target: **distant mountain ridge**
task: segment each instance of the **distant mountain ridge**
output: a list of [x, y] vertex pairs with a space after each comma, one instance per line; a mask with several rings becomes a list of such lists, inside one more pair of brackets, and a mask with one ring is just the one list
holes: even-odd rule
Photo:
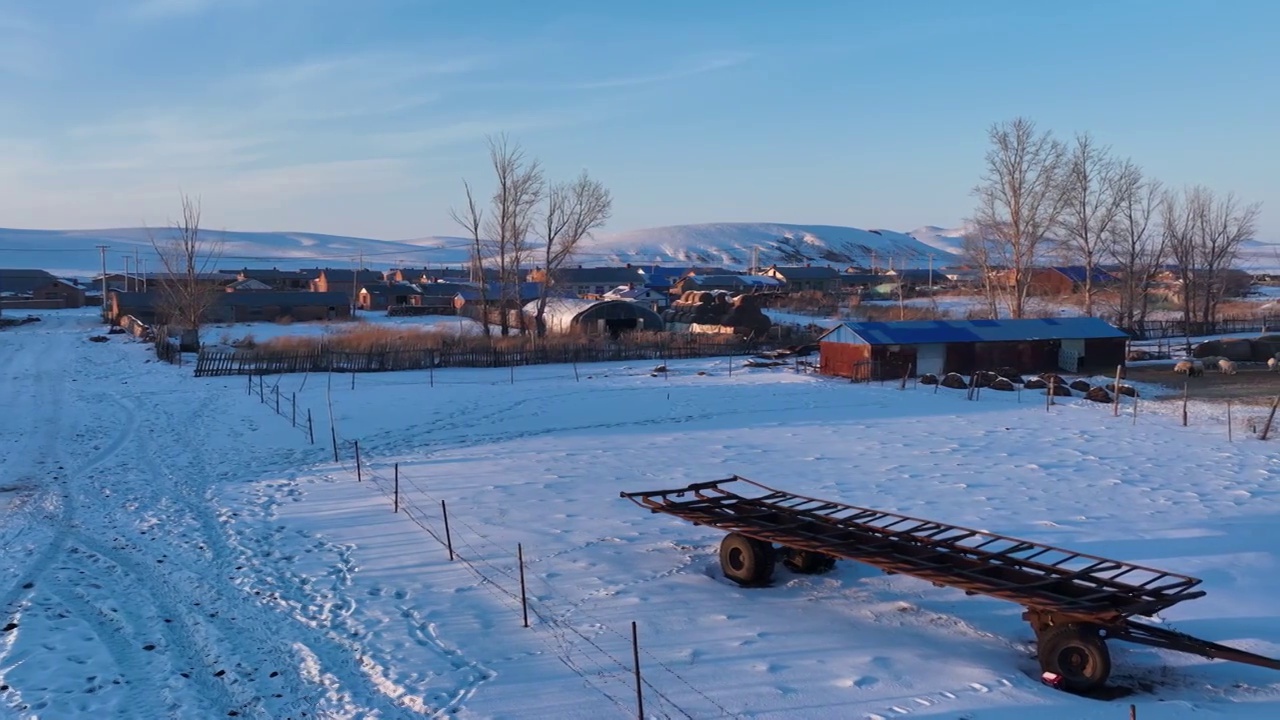
[[[909, 232], [839, 226], [778, 223], [729, 222], [670, 226], [596, 235], [584, 242], [573, 262], [587, 267], [624, 264], [699, 265], [745, 271], [755, 259], [763, 267], [773, 264], [916, 268], [953, 266], [961, 263], [963, 228], [924, 226]], [[463, 266], [468, 260], [470, 240], [454, 236], [437, 236], [395, 241], [304, 232], [251, 232], [204, 230], [225, 240], [222, 255], [216, 269], [232, 270], [247, 267], [275, 267], [283, 269], [324, 266], [349, 268], [362, 258], [366, 267], [383, 270], [394, 267]], [[102, 263], [97, 245], [108, 245], [107, 268], [111, 273], [125, 270], [125, 258], [143, 257], [148, 270], [158, 270], [150, 233], [165, 234], [166, 229], [118, 228], [94, 230], [50, 230], [0, 229], [0, 267], [45, 269], [62, 276], [90, 276], [98, 273]], [[1242, 252], [1242, 264], [1249, 268], [1280, 267], [1280, 246], [1252, 240]]]

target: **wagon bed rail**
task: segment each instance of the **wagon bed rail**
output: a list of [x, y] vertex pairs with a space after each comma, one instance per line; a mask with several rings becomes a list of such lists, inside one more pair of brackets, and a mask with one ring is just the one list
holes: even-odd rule
[[[1032, 610], [1111, 624], [1132, 616], [1148, 616], [1182, 601], [1204, 596], [1197, 578], [964, 527], [783, 492], [735, 475], [726, 479], [692, 484], [682, 488], [626, 493], [620, 495], [650, 510], [769, 542], [869, 564], [888, 572], [910, 575], [943, 586], [1012, 601]], [[749, 497], [733, 490], [758, 491]]]

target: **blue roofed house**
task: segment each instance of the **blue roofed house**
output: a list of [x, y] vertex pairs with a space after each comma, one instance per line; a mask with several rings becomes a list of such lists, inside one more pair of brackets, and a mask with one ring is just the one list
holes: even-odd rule
[[841, 323], [820, 338], [820, 373], [863, 380], [955, 372], [965, 374], [981, 370], [1026, 373], [1056, 370], [1071, 372], [1104, 372], [1109, 375], [1125, 362], [1129, 335], [1096, 317], [1042, 319]]

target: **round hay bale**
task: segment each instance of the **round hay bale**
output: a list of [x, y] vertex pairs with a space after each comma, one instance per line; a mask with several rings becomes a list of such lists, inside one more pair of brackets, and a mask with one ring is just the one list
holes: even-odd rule
[[997, 391], [1011, 392], [1016, 390], [1016, 386], [1010, 379], [999, 377], [989, 385], [989, 389]]
[[953, 389], [967, 389], [968, 383], [964, 377], [956, 373], [948, 373], [938, 382], [941, 386]]
[[1221, 342], [1216, 340], [1201, 342], [1192, 349], [1191, 356], [1193, 358], [1201, 359], [1213, 356], [1221, 355]]
[[[1121, 384], [1118, 387], [1119, 394], [1131, 397], [1138, 397], [1139, 395], [1137, 389], [1130, 385]], [[1117, 392], [1117, 387], [1114, 382], [1112, 383], [1108, 383], [1105, 387], [1108, 391], [1113, 393]]]
[[995, 373], [987, 371], [979, 371], [974, 373], [973, 378], [973, 386], [979, 388], [984, 388], [989, 387], [992, 383], [1001, 377]]
[[1127, 356], [1127, 360], [1131, 362], [1138, 361], [1147, 361], [1152, 359], [1152, 353], [1145, 350], [1130, 350]]
[[1059, 375], [1055, 373], [1047, 372], [1039, 375], [1039, 378], [1047, 384], [1056, 384], [1062, 386], [1066, 386], [1068, 382]]
[[1101, 387], [1091, 387], [1084, 395], [1084, 399], [1099, 403], [1113, 403], [1112, 395], [1105, 389]]
[[1047, 389], [1047, 392], [1052, 392], [1053, 396], [1072, 397], [1074, 396], [1071, 390], [1066, 385], [1056, 384], [1050, 384], [1051, 391]]
[[1069, 383], [1068, 387], [1074, 391], [1087, 393], [1093, 386], [1087, 381], [1082, 379], [1078, 379]]
[[1029, 390], [1036, 390], [1045, 389], [1049, 386], [1045, 381], [1037, 377], [1026, 380], [1024, 384], [1024, 389]]
[[996, 374], [1001, 377], [1006, 379], [1015, 384], [1019, 385], [1023, 384], [1024, 381], [1021, 375], [1015, 368], [1009, 367], [996, 368]]
[[1252, 340], [1244, 338], [1239, 338], [1235, 339], [1226, 339], [1219, 341], [1221, 350], [1220, 355], [1230, 360], [1237, 362], [1245, 362], [1252, 361], [1254, 353]]
[[708, 305], [714, 303], [715, 295], [709, 291], [699, 291], [697, 294], [697, 304], [704, 305]]
[[919, 377], [918, 383], [924, 385], [937, 385], [939, 381], [938, 377], [931, 373], [927, 373]]

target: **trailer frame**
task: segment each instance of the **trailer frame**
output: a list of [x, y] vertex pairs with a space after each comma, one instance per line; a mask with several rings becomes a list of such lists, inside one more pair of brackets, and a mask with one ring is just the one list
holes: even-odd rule
[[[1058, 678], [1063, 688], [1084, 693], [1102, 686], [1110, 673], [1110, 658], [1104, 641], [1112, 639], [1280, 670], [1277, 660], [1138, 621], [1178, 603], [1206, 595], [1199, 578], [975, 529], [790, 493], [735, 475], [724, 479], [694, 483], [681, 488], [619, 493], [640, 507], [729, 532], [721, 545], [721, 564], [726, 576], [744, 586], [768, 584], [780, 546], [785, 563], [798, 572], [823, 572], [837, 559], [853, 560], [975, 595], [985, 595], [1017, 603], [1037, 637], [1038, 658], [1045, 676]], [[725, 488], [753, 488], [758, 494], [748, 496]]]

